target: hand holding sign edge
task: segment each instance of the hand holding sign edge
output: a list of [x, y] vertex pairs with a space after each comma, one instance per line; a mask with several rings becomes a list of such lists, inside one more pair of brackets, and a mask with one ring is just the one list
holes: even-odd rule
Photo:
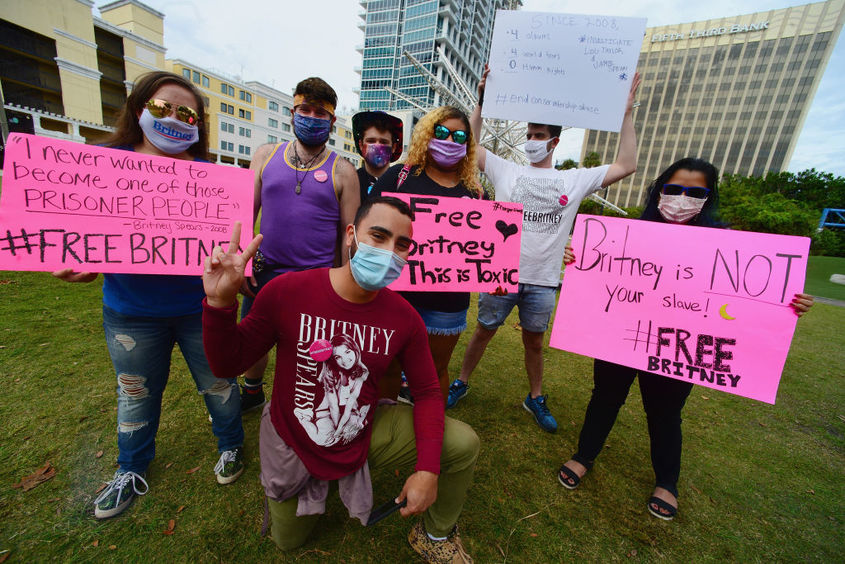
[[203, 275], [203, 284], [209, 306], [221, 308], [230, 306], [236, 302], [238, 292], [244, 280], [244, 272], [246, 265], [253, 257], [257, 251], [263, 238], [262, 234], [258, 234], [241, 254], [238, 253], [238, 245], [240, 240], [241, 222], [235, 222], [229, 244], [225, 252], [219, 244], [206, 259]]

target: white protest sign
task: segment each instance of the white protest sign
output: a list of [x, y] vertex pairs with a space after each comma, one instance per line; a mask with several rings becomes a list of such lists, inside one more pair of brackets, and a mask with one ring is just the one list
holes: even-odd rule
[[497, 10], [489, 62], [491, 71], [487, 80], [482, 113], [483, 117], [559, 125], [618, 132], [621, 128], [627, 98], [645, 31], [646, 19], [576, 14], [550, 13]]

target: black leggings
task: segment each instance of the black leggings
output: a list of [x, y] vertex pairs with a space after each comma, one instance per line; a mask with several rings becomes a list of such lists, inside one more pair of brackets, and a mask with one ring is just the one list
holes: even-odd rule
[[594, 387], [578, 442], [578, 452], [571, 458], [587, 468], [591, 468], [616, 420], [619, 409], [625, 402], [634, 379], [638, 375], [642, 399], [647, 418], [651, 447], [651, 458], [656, 480], [656, 487], [664, 488], [677, 497], [677, 484], [680, 468], [682, 436], [681, 431], [681, 411], [693, 387], [691, 383], [657, 375], [596, 359], [594, 363]]

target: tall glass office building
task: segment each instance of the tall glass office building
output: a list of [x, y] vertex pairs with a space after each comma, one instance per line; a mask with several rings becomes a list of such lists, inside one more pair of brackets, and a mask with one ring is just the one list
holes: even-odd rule
[[360, 0], [360, 5], [366, 9], [360, 15], [363, 21], [359, 26], [365, 31], [364, 44], [357, 47], [364, 57], [361, 70], [360, 105], [361, 110], [396, 110], [413, 107], [409, 102], [389, 92], [386, 87], [402, 93], [423, 107], [440, 106], [440, 96], [404, 55], [405, 50], [415, 57], [423, 67], [430, 72], [449, 89], [455, 88], [454, 82], [444, 67], [438, 47], [442, 46], [445, 57], [466, 85], [474, 93], [488, 57], [496, 9], [505, 8], [514, 9], [521, 5], [521, 0]]
[[[698, 22], [647, 28], [637, 68], [644, 78], [637, 97], [640, 104], [634, 115], [638, 141], [638, 172], [609, 188], [607, 200], [621, 207], [643, 205], [645, 187], [666, 167], [679, 158], [693, 155], [709, 160], [723, 173], [758, 175], [787, 168], [812, 100], [843, 25], [845, 0], [830, 0], [796, 7]], [[586, 131], [581, 156], [591, 151], [599, 152], [602, 162], [612, 162], [617, 152], [618, 137], [615, 133]]]

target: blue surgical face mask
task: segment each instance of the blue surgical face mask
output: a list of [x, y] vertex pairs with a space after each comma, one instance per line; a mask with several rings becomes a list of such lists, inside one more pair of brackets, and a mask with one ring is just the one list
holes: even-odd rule
[[365, 291], [377, 291], [387, 286], [398, 278], [407, 262], [392, 251], [382, 249], [358, 242], [354, 225], [353, 232], [357, 248], [356, 252], [349, 260], [351, 271], [354, 279]]
[[295, 136], [304, 144], [311, 146], [318, 146], [324, 144], [328, 140], [331, 129], [331, 120], [311, 117], [294, 113], [293, 120]]
[[190, 125], [171, 117], [155, 118], [145, 107], [139, 119], [139, 125], [146, 139], [154, 146], [166, 154], [173, 155], [179, 154], [184, 152], [199, 140], [198, 127], [194, 125]]

